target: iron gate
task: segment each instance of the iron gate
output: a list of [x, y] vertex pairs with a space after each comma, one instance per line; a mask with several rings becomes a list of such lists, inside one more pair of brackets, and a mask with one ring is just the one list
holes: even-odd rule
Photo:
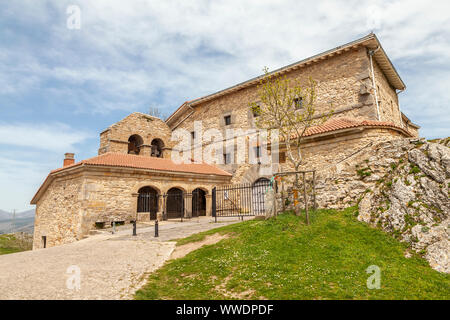
[[214, 188], [212, 195], [212, 211], [213, 217], [233, 217], [250, 216], [265, 215], [265, 206], [264, 199], [265, 193], [274, 186], [271, 181], [262, 177], [252, 184], [246, 184], [232, 185]]
[[165, 195], [166, 205], [165, 218], [168, 219], [172, 219], [183, 218], [185, 209], [184, 203], [185, 195], [181, 190], [177, 189], [173, 190], [169, 190], [169, 192]]
[[157, 216], [159, 195], [155, 193], [140, 193], [138, 197], [138, 201], [137, 212], [140, 213], [149, 213], [150, 215], [150, 220], [156, 220], [156, 214]]
[[162, 196], [165, 204], [164, 219], [188, 219], [201, 216], [206, 216], [206, 192], [201, 189], [196, 189], [189, 193], [183, 192], [179, 190], [170, 191]]

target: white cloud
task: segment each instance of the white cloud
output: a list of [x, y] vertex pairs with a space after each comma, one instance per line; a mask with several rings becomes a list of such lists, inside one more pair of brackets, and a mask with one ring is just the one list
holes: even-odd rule
[[40, 125], [25, 123], [10, 124], [4, 123], [0, 123], [0, 146], [6, 145], [18, 147], [27, 147], [35, 149], [59, 152], [69, 152], [72, 150], [77, 150], [76, 144], [80, 143], [92, 136], [82, 131], [75, 131], [67, 125], [59, 123]]

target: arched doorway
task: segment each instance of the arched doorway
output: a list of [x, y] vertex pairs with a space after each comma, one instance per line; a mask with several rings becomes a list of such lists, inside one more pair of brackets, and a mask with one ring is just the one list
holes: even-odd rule
[[151, 143], [151, 156], [154, 157], [162, 158], [163, 156], [163, 152], [164, 144], [162, 140], [160, 139], [153, 139]]
[[150, 220], [155, 220], [157, 216], [158, 208], [158, 198], [159, 198], [157, 190], [149, 186], [139, 188], [138, 195], [139, 193], [138, 200], [137, 213], [150, 213]]
[[252, 208], [253, 214], [258, 215], [266, 214], [265, 213], [264, 196], [266, 191], [270, 184], [270, 180], [266, 178], [260, 178], [254, 182], [252, 188]]
[[139, 135], [135, 134], [135, 135], [130, 136], [128, 140], [128, 154], [132, 154], [139, 155], [141, 148], [141, 147], [143, 144], [143, 140]]
[[166, 205], [166, 211], [167, 217], [168, 219], [175, 218], [179, 218], [183, 217], [184, 209], [183, 192], [181, 189], [177, 188], [172, 188], [167, 192]]
[[192, 193], [192, 216], [195, 217], [202, 216], [206, 216], [206, 192], [200, 188], [196, 188]]

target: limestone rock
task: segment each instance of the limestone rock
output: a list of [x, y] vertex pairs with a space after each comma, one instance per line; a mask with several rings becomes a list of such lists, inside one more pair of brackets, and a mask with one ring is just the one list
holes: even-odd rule
[[[381, 228], [387, 232], [393, 233], [397, 238], [410, 244], [411, 249], [423, 255], [433, 268], [441, 272], [450, 272], [448, 260], [450, 249], [449, 235], [450, 215], [449, 187], [450, 181], [449, 169], [450, 149], [442, 144], [430, 143], [423, 140], [415, 141], [402, 140], [383, 142], [376, 147], [376, 156], [368, 155], [369, 160], [364, 163], [365, 172], [376, 172], [380, 179], [373, 185], [371, 190], [364, 193], [359, 203], [359, 220]], [[388, 169], [380, 169], [385, 166], [379, 161], [384, 158], [389, 165]], [[374, 179], [366, 179], [362, 173], [358, 179], [371, 183]]]

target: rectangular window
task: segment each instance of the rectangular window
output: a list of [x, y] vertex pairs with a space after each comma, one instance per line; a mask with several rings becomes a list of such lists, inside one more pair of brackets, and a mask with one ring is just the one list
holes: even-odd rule
[[231, 162], [231, 158], [230, 153], [225, 153], [224, 155], [223, 153], [224, 160], [224, 164], [230, 164]]
[[192, 131], [191, 134], [192, 141], [193, 140], [195, 139], [195, 131]]
[[279, 155], [279, 163], [285, 163], [286, 161], [286, 153], [284, 152], [280, 152]]
[[299, 109], [303, 108], [303, 98], [301, 97], [297, 98], [295, 98], [294, 101], [294, 105], [295, 109]]
[[47, 238], [46, 236], [42, 236], [42, 242], [43, 248], [46, 248]]
[[231, 123], [231, 115], [228, 115], [224, 117], [225, 126], [226, 125], [230, 125]]
[[254, 118], [255, 118], [259, 116], [260, 116], [261, 112], [261, 108], [258, 104], [257, 106], [253, 106], [251, 109], [252, 114]]
[[259, 146], [257, 146], [254, 148], [255, 152], [255, 156], [256, 158], [260, 158], [261, 156], [261, 147]]

